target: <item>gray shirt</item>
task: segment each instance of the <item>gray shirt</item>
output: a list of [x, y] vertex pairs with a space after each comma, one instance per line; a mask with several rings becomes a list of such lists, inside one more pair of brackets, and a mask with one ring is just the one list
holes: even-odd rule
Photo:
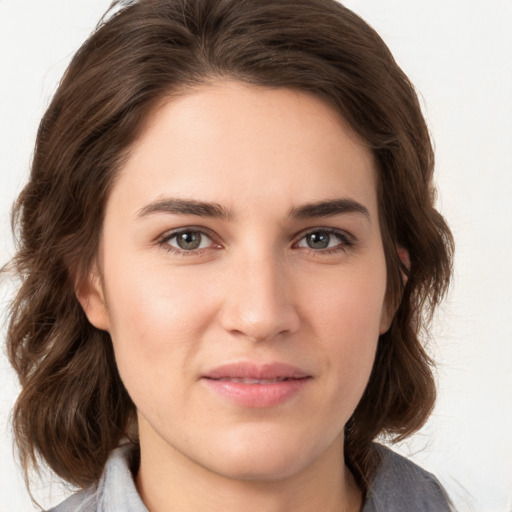
[[[450, 512], [452, 509], [445, 491], [434, 476], [405, 458], [382, 446], [378, 446], [383, 458], [370, 487], [362, 512]], [[103, 474], [98, 484], [75, 494], [48, 512], [148, 512], [137, 492], [130, 467], [133, 454], [133, 446], [127, 445], [114, 450], [108, 460]]]

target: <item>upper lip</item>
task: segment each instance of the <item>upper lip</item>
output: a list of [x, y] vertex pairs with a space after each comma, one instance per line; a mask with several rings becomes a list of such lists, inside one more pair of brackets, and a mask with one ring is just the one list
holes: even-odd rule
[[237, 363], [232, 363], [219, 366], [208, 371], [201, 376], [204, 378], [214, 379], [233, 378], [258, 379], [260, 380], [282, 378], [299, 379], [312, 376], [301, 369], [289, 364], [276, 362], [264, 364], [258, 364], [250, 362], [239, 362]]

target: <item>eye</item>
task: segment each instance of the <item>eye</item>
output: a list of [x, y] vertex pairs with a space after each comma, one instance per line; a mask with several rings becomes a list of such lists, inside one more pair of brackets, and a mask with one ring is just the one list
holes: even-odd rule
[[317, 229], [306, 234], [301, 238], [297, 244], [297, 247], [305, 248], [320, 251], [334, 249], [343, 249], [352, 244], [347, 235], [341, 232], [325, 229]]
[[181, 252], [188, 252], [195, 251], [212, 247], [213, 243], [212, 239], [203, 232], [198, 230], [187, 229], [185, 230], [178, 231], [169, 235], [162, 239], [161, 244], [171, 250], [175, 250]]

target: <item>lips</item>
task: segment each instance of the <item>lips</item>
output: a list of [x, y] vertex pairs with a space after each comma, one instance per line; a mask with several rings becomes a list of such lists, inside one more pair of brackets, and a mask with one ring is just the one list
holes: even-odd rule
[[299, 394], [311, 380], [312, 376], [300, 369], [291, 365], [280, 363], [273, 363], [260, 365], [242, 362], [244, 363], [229, 364], [221, 366], [208, 371], [200, 379], [207, 388], [220, 398], [238, 406], [259, 408], [272, 407], [285, 403]]
[[224, 381], [237, 382], [245, 384], [272, 384], [278, 382], [282, 382], [289, 379], [285, 377], [276, 378], [272, 379], [266, 379], [246, 378], [228, 377], [224, 377], [219, 379], [214, 379], [217, 380]]
[[294, 366], [283, 363], [272, 363], [260, 365], [246, 362], [230, 364], [217, 367], [205, 373], [203, 377], [211, 379], [220, 380], [240, 379], [264, 381], [271, 380], [302, 379], [310, 376], [304, 371]]

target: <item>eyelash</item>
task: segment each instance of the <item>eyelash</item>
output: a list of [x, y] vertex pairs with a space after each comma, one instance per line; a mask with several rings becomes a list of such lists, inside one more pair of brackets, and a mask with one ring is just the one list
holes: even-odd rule
[[158, 241], [158, 245], [162, 247], [165, 250], [179, 256], [189, 256], [196, 255], [213, 249], [216, 247], [209, 247], [200, 249], [190, 250], [181, 249], [171, 246], [169, 242], [173, 239], [175, 239], [181, 234], [193, 233], [208, 237], [214, 245], [220, 246], [221, 245], [215, 242], [213, 234], [208, 230], [202, 227], [189, 226], [191, 227], [182, 228], [163, 235]]
[[302, 247], [300, 248], [315, 256], [328, 255], [338, 253], [342, 251], [345, 252], [355, 245], [355, 241], [353, 236], [344, 231], [326, 227], [324, 228], [313, 228], [301, 233], [300, 237], [294, 246], [297, 246], [299, 242], [309, 235], [321, 233], [338, 238], [339, 242], [338, 244], [331, 248], [320, 249], [316, 249], [308, 247]]
[[[203, 253], [220, 247], [220, 244], [215, 242], [215, 237], [211, 232], [203, 227], [199, 227], [189, 226], [191, 227], [181, 228], [170, 233], [167, 233], [158, 240], [158, 245], [167, 251], [180, 256], [191, 256]], [[345, 252], [355, 245], [354, 237], [344, 231], [325, 227], [327, 228], [313, 228], [301, 233], [296, 242], [294, 242], [293, 247], [306, 251], [313, 255], [327, 255], [337, 253], [342, 251]], [[169, 242], [177, 237], [181, 234], [188, 234], [198, 234], [209, 238], [214, 247], [210, 247], [187, 250], [171, 246]], [[298, 247], [300, 242], [309, 235], [318, 233], [336, 237], [340, 242], [332, 248], [317, 249], [309, 247]]]

